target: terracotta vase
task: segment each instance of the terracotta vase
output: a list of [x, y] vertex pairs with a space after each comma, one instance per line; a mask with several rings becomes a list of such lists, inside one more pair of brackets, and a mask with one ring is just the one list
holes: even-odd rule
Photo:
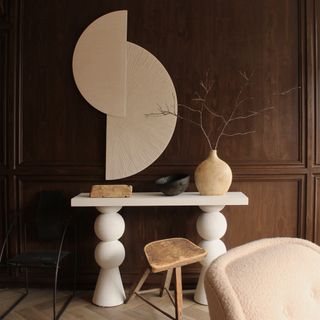
[[232, 180], [232, 173], [231, 169], [228, 164], [219, 158], [217, 154], [217, 150], [211, 150], [207, 159], [200, 163], [197, 167], [195, 171], [194, 177], [196, 186], [201, 195], [221, 195], [225, 194], [228, 190], [231, 184]]

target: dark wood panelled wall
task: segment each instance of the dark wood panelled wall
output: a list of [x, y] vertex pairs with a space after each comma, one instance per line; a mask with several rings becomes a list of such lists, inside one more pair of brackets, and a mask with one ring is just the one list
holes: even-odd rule
[[[105, 116], [87, 104], [74, 85], [71, 67], [73, 49], [80, 34], [88, 24], [103, 14], [120, 9], [128, 9], [128, 40], [141, 45], [156, 56], [167, 69], [175, 85], [179, 102], [189, 104], [206, 72], [215, 83], [215, 94], [212, 101], [221, 112], [228, 112], [237, 95], [241, 81], [239, 70], [254, 74], [246, 96], [251, 97], [243, 107], [243, 113], [273, 106], [274, 108], [258, 116], [234, 122], [229, 132], [255, 130], [255, 134], [223, 138], [218, 152], [231, 166], [234, 173], [232, 189], [246, 193], [251, 201], [249, 206], [223, 209], [230, 225], [224, 238], [228, 249], [258, 238], [278, 236], [295, 236], [309, 239], [320, 244], [320, 161], [319, 62], [320, 6], [318, 0], [134, 0], [64, 0], [54, 1], [32, 0], [0, 0], [0, 230], [2, 239], [10, 212], [17, 209], [32, 209], [41, 190], [61, 189], [70, 198], [80, 192], [89, 191], [91, 184], [104, 181], [105, 133]], [[122, 240], [128, 253], [121, 269], [125, 283], [129, 284], [142, 266], [142, 251], [144, 244], [152, 240], [172, 236], [185, 236], [195, 241], [199, 240], [195, 230], [195, 222], [200, 210], [195, 208], [126, 208], [121, 211], [127, 227]], [[118, 182], [132, 184], [136, 191], [154, 190], [153, 181], [159, 176], [177, 172], [186, 172], [192, 174], [197, 164], [207, 156], [208, 148], [199, 130], [188, 123], [179, 121], [172, 140], [162, 156], [147, 169], [134, 176]], [[94, 209], [75, 210], [79, 223], [80, 240], [79, 283], [82, 288], [93, 288], [98, 270], [93, 255], [97, 240], [93, 232], [93, 224], [96, 214]], [[184, 283], [190, 287], [194, 285], [199, 267], [193, 266], [184, 270]], [[10, 254], [20, 251], [21, 240], [18, 232], [10, 241]], [[20, 278], [20, 274], [2, 274], [2, 278], [12, 282]], [[46, 278], [37, 273], [35, 278], [36, 284], [47, 285]], [[291, 88], [299, 88], [286, 95], [280, 93]], [[189, 190], [195, 190], [192, 182]]]

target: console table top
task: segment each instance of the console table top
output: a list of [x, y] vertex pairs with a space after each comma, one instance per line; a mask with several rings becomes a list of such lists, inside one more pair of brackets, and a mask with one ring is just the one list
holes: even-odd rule
[[97, 207], [120, 206], [214, 206], [237, 205], [248, 205], [248, 197], [241, 192], [227, 192], [226, 194], [218, 196], [203, 196], [196, 192], [185, 192], [175, 196], [167, 196], [159, 192], [134, 192], [131, 197], [125, 198], [91, 198], [89, 193], [81, 193], [71, 199], [71, 207]]

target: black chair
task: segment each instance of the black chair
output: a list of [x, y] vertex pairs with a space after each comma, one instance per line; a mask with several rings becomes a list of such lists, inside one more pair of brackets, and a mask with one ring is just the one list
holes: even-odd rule
[[[33, 268], [37, 268], [50, 269], [54, 271], [53, 304], [53, 319], [58, 320], [74, 296], [76, 289], [77, 259], [77, 234], [75, 225], [72, 222], [72, 217], [68, 208], [68, 203], [63, 194], [59, 191], [44, 191], [40, 193], [37, 208], [35, 214], [35, 220], [33, 223], [26, 221], [22, 224], [24, 236], [24, 251], [12, 258], [8, 258], [7, 261], [3, 262], [3, 256], [11, 233], [18, 224], [19, 216], [15, 215], [11, 224], [9, 227], [2, 246], [0, 254], [0, 262], [2, 266], [21, 268], [25, 270], [25, 291], [0, 317], [1, 320], [12, 311], [27, 295], [29, 291], [28, 269]], [[72, 293], [66, 300], [58, 312], [56, 306], [58, 276], [62, 261], [72, 253], [69, 251], [63, 251], [64, 244], [67, 233], [73, 226], [74, 246], [74, 259], [73, 289]], [[28, 238], [32, 227], [32, 235], [37, 237], [37, 240], [47, 247], [52, 244], [55, 244], [55, 248], [52, 250], [27, 251]]]

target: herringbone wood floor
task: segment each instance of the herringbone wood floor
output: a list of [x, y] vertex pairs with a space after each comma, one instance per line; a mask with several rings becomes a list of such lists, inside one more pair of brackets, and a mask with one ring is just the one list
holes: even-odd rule
[[[79, 292], [70, 304], [60, 319], [65, 320], [138, 320], [162, 320], [169, 319], [145, 303], [137, 297], [131, 301], [128, 305], [123, 305], [111, 308], [102, 308], [92, 305], [90, 301], [93, 292]], [[4, 320], [52, 320], [52, 294], [50, 290], [31, 289], [29, 294]], [[189, 291], [184, 291], [184, 308], [183, 312], [185, 320], [209, 320], [208, 307], [197, 304], [193, 301], [193, 292]], [[158, 291], [150, 291], [145, 294], [150, 300], [165, 310], [174, 314], [174, 309], [167, 296], [162, 298], [158, 297]], [[16, 299], [21, 291], [17, 290], [13, 291], [0, 291], [0, 312]], [[58, 300], [61, 305], [68, 293], [64, 292], [58, 294]]]

